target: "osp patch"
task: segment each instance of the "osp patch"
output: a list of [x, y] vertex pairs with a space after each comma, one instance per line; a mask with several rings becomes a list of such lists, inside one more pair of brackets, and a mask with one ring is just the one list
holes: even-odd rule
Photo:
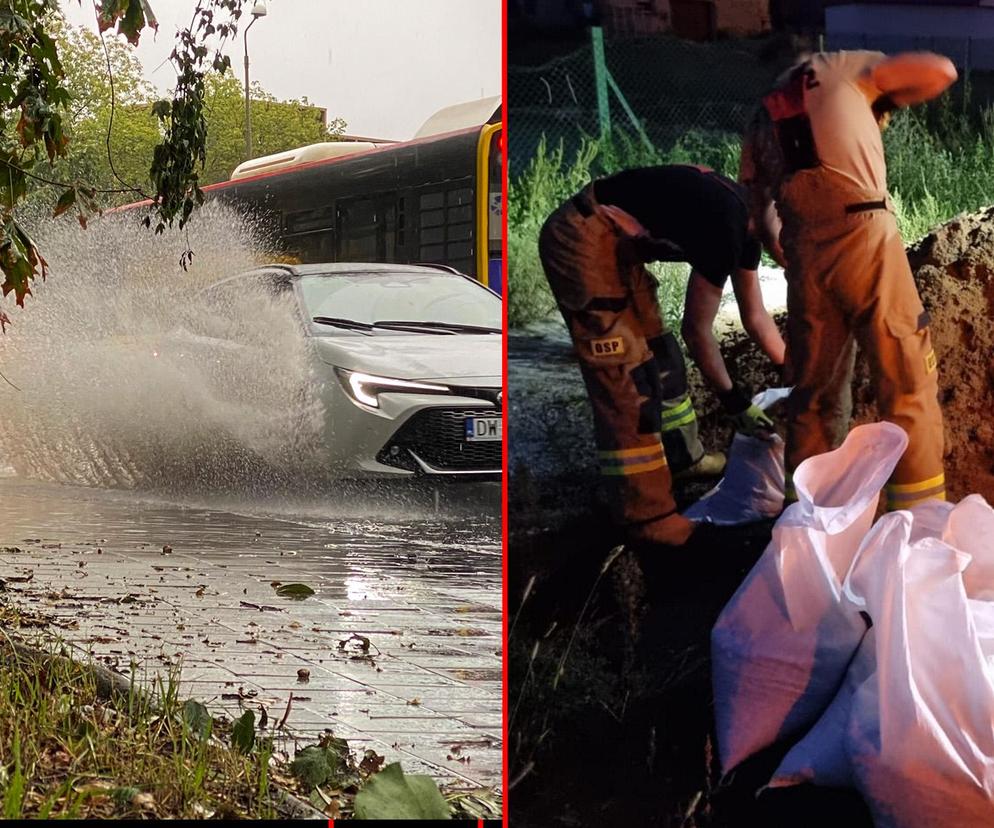
[[591, 340], [591, 350], [594, 357], [607, 357], [625, 355], [625, 346], [623, 337], [611, 337], [613, 338], [597, 339]]

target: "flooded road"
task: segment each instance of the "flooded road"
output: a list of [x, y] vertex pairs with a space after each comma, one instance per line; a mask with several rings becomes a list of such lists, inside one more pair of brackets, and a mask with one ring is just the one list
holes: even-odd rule
[[[499, 486], [491, 484], [375, 496], [354, 492], [345, 500], [333, 490], [306, 499], [197, 496], [158, 498], [147, 493], [84, 488], [0, 477], [0, 576], [6, 583], [1, 598], [54, 619], [53, 632], [125, 673], [133, 663], [143, 678], [180, 669], [182, 692], [234, 717], [243, 709], [267, 708], [270, 720], [282, 718], [292, 694], [287, 726], [304, 742], [330, 728], [360, 752], [369, 747], [412, 772], [477, 785], [501, 784], [501, 558]], [[315, 591], [303, 601], [279, 596], [277, 587], [300, 582]]]

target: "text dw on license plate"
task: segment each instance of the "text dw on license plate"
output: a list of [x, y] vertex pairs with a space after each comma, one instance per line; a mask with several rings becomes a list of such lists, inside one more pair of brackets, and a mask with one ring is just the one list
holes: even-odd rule
[[467, 418], [465, 422], [465, 435], [467, 441], [498, 441], [502, 439], [502, 420], [496, 417], [488, 418], [475, 417], [477, 418]]

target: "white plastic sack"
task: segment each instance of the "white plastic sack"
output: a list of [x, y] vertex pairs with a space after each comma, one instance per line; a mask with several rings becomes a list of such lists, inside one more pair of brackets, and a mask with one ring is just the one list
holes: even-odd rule
[[851, 591], [863, 598], [876, 627], [876, 672], [856, 690], [845, 744], [857, 785], [867, 802], [878, 826], [899, 827], [994, 825], [994, 676], [981, 647], [962, 573], [971, 563], [971, 557], [940, 540], [925, 538], [916, 543], [878, 551], [879, 561], [862, 560], [852, 576]]
[[855, 785], [864, 794], [878, 826], [994, 825], [994, 600], [994, 512], [979, 495], [972, 495], [954, 506], [934, 502], [884, 517], [866, 538], [844, 587], [845, 600], [862, 607], [875, 624], [862, 643], [836, 698], [812, 730], [789, 752], [773, 777], [772, 787], [806, 781], [828, 786]]
[[793, 475], [798, 502], [789, 506], [774, 528], [770, 545], [722, 612], [711, 634], [716, 729], [722, 769], [726, 773], [747, 757], [781, 739], [797, 735], [812, 725], [829, 705], [867, 628], [856, 607], [840, 603], [842, 582], [875, 515], [880, 493], [907, 444], [907, 435], [899, 426], [883, 422], [854, 428], [839, 449], [806, 460]]
[[[809, 783], [827, 787], [854, 787], [855, 783], [845, 746], [845, 733], [850, 719], [855, 692], [876, 670], [875, 634], [872, 626], [863, 639], [848, 669], [841, 687], [825, 712], [813, 727], [786, 755], [772, 777], [768, 787], [774, 788]], [[915, 542], [925, 537], [940, 538], [946, 530], [953, 504], [943, 501], [931, 500], [913, 507], [909, 516], [898, 519], [891, 517], [878, 523], [866, 536], [857, 553], [856, 562], [877, 544]], [[991, 628], [994, 634], [994, 615]]]
[[[736, 433], [730, 447], [724, 476], [718, 484], [682, 514], [690, 520], [706, 522], [721, 526], [746, 524], [777, 515], [783, 507], [785, 471], [784, 466], [784, 443], [779, 434], [768, 440]], [[790, 394], [790, 388], [775, 388], [756, 395], [752, 401], [764, 411]]]

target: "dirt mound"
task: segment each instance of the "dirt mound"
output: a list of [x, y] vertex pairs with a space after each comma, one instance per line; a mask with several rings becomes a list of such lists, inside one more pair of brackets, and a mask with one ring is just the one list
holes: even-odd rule
[[[940, 400], [944, 414], [946, 475], [950, 499], [957, 500], [970, 493], [979, 493], [994, 503], [994, 329], [994, 206], [976, 213], [961, 216], [940, 227], [907, 252], [923, 302], [931, 317], [931, 331], [939, 368]], [[876, 418], [869, 399], [871, 387], [865, 366], [861, 365], [860, 378], [856, 392], [856, 416], [860, 421]]]

